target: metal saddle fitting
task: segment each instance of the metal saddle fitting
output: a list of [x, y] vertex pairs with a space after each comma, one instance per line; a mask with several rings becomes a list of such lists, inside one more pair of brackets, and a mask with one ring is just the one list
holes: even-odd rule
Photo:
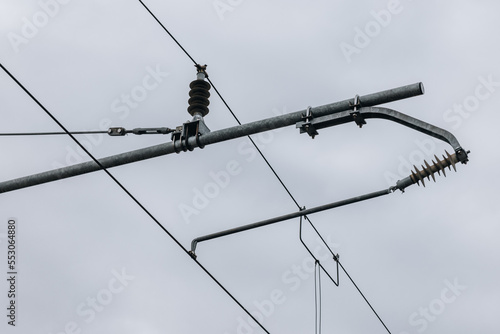
[[299, 128], [301, 134], [306, 132], [313, 140], [318, 133], [314, 126], [311, 123], [311, 122], [313, 118], [312, 111], [312, 107], [308, 105], [306, 112], [306, 113], [301, 115], [303, 120], [300, 127]]
[[[319, 134], [314, 124], [321, 124], [320, 120], [313, 122], [312, 107], [308, 106], [305, 114], [302, 114], [302, 121], [297, 123], [295, 127], [299, 128], [300, 134], [307, 133], [312, 139]], [[359, 95], [355, 95], [353, 102], [349, 102], [349, 106], [353, 108], [353, 110], [349, 112], [350, 117], [361, 129], [363, 125], [367, 124], [364, 117], [363, 117], [358, 109], [361, 105], [361, 102], [359, 98]]]
[[360, 103], [359, 95], [356, 94], [354, 98], [354, 102], [351, 104], [350, 102], [350, 104], [353, 108], [353, 110], [350, 114], [355, 122], [359, 127], [360, 128], [362, 128], [363, 125], [367, 124], [365, 120], [358, 110], [358, 107], [361, 106], [361, 101]]

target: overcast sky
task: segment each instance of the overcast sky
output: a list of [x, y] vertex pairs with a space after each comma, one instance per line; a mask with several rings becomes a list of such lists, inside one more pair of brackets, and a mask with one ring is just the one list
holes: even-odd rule
[[[499, 245], [498, 165], [500, 78], [498, 38], [500, 3], [496, 1], [341, 1], [149, 0], [145, 2], [197, 62], [208, 65], [209, 77], [243, 123], [423, 81], [426, 94], [386, 105], [452, 132], [470, 153], [470, 161], [423, 187], [414, 186], [387, 196], [309, 216], [393, 334], [498, 333], [500, 329]], [[0, 194], [1, 333], [204, 333], [217, 334], [264, 333], [103, 171]], [[190, 82], [197, 77], [192, 63], [138, 1], [0, 0], [0, 62], [70, 130], [103, 130], [111, 126], [136, 127], [177, 127], [192, 117], [186, 111]], [[296, 206], [245, 137], [177, 155], [169, 155], [109, 170], [187, 249], [194, 237], [296, 211]], [[308, 208], [387, 188], [408, 175], [410, 166], [454, 150], [447, 144], [393, 122], [371, 119], [361, 130], [353, 123], [321, 130], [314, 140], [291, 127], [253, 137], [300, 205]], [[298, 218], [252, 231], [198, 244], [198, 259], [272, 333], [315, 333], [313, 261], [298, 239]], [[39, 137], [0, 137], [0, 182], [90, 160], [67, 135]], [[338, 288], [322, 274], [322, 333], [382, 333], [386, 331], [342, 271]], [[61, 131], [58, 127], [5, 72], [0, 72], [0, 132]], [[78, 139], [98, 158], [170, 141], [170, 135], [112, 137], [79, 135]], [[17, 219], [17, 276], [16, 327], [7, 324], [7, 219]], [[211, 131], [236, 126], [236, 122], [212, 89], [210, 112], [204, 119]], [[335, 276], [335, 268], [308, 227], [304, 232], [307, 241]]]

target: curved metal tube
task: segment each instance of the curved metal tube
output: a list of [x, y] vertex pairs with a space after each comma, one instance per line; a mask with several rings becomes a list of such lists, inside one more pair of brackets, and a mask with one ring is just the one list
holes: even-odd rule
[[443, 141], [452, 146], [455, 151], [460, 162], [464, 163], [468, 162], [467, 153], [462, 147], [454, 135], [448, 131], [413, 117], [389, 108], [370, 106], [368, 107], [362, 107], [356, 110], [350, 110], [319, 117], [314, 117], [314, 107], [311, 111], [312, 115], [312, 119], [305, 122], [303, 121], [296, 123], [296, 127], [301, 129], [301, 132], [306, 132], [304, 129], [305, 126], [312, 127], [316, 130], [328, 127], [355, 121], [360, 127], [365, 124], [364, 119], [377, 118], [393, 121], [400, 124], [431, 136]]
[[389, 108], [381, 107], [363, 107], [358, 110], [362, 117], [369, 119], [370, 118], [378, 118], [390, 120], [398, 123], [446, 142], [452, 146], [455, 151], [461, 150], [462, 148], [455, 136], [451, 132], [405, 114]]

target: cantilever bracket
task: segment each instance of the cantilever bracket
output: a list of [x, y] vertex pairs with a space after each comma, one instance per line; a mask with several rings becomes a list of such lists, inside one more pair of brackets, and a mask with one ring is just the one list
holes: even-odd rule
[[[363, 107], [354, 111], [363, 119], [376, 118], [384, 119], [396, 122], [403, 125], [441, 140], [451, 145], [457, 154], [458, 161], [465, 164], [468, 160], [467, 152], [463, 149], [454, 135], [448, 131], [420, 120], [392, 109], [381, 107]], [[317, 130], [328, 127], [342, 124], [350, 122], [353, 120], [353, 111], [351, 110], [341, 112], [315, 118], [309, 121], [310, 125], [314, 127]], [[296, 123], [296, 128], [302, 129], [304, 121]]]

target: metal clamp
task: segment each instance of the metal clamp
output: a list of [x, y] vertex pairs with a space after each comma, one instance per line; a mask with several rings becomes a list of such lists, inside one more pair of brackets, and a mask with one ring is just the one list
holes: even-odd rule
[[[178, 126], [172, 134], [171, 139], [174, 143], [174, 149], [176, 153], [184, 152], [189, 151], [193, 151], [195, 147], [204, 148], [199, 139], [202, 135], [210, 132], [210, 130], [204, 123], [203, 119], [198, 119], [186, 122], [182, 126]], [[196, 145], [192, 146], [189, 142], [190, 137], [196, 137]], [[176, 144], [180, 142], [180, 145]]]
[[351, 115], [353, 119], [360, 128], [365, 124], [367, 124], [365, 120], [361, 115], [358, 110], [358, 108], [361, 104], [359, 99], [359, 95], [356, 94], [354, 98], [354, 103], [348, 103], [353, 107], [353, 111], [349, 113]]
[[205, 78], [208, 78], [208, 73], [206, 71], [207, 65], [195, 64], [194, 66], [196, 67], [197, 71], [197, 73], [201, 73], [204, 74]]
[[313, 126], [311, 122], [313, 118], [312, 110], [312, 106], [308, 106], [306, 110], [306, 114], [302, 114], [303, 123], [302, 121], [300, 128], [300, 133], [304, 133], [305, 131], [313, 140], [318, 133], [314, 126]]

